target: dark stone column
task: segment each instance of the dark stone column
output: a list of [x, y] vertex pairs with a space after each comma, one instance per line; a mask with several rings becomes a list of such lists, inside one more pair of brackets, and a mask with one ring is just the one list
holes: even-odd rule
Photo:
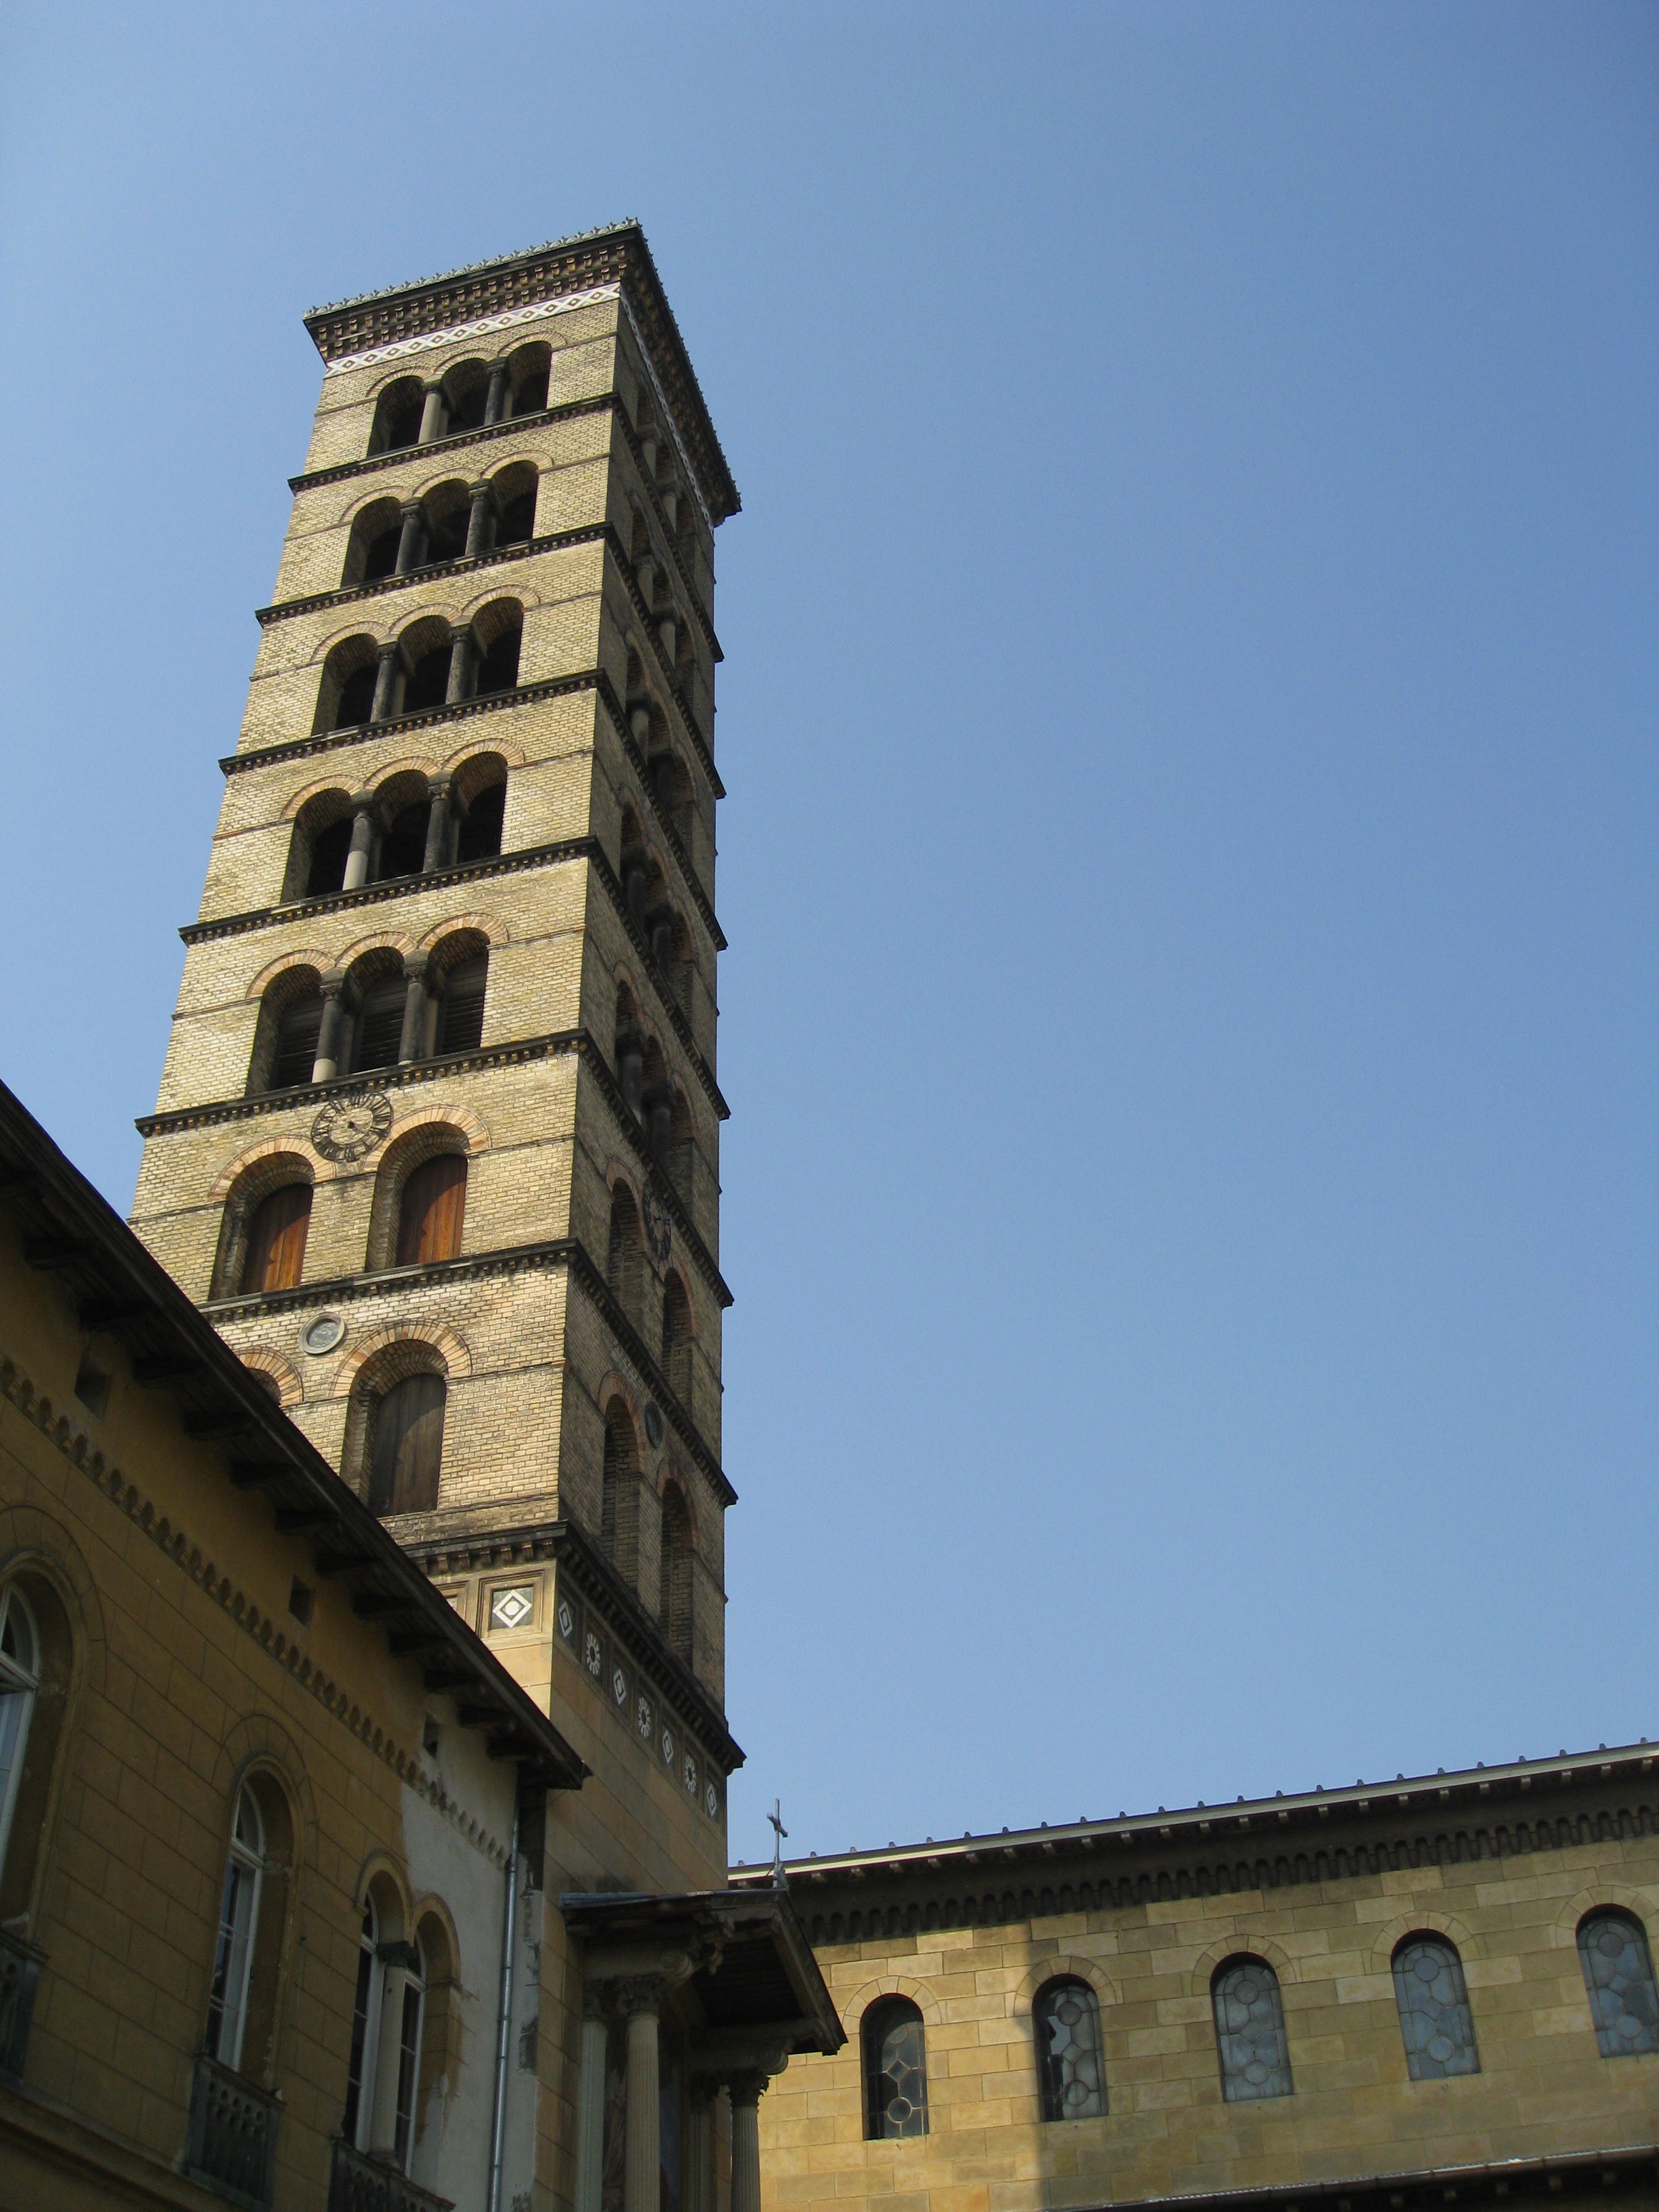
[[339, 1072], [340, 1042], [346, 1009], [344, 998], [345, 972], [333, 969], [321, 978], [323, 1012], [311, 1080], [315, 1084], [332, 1080]]
[[405, 958], [404, 969], [407, 983], [404, 1012], [398, 1051], [399, 1063], [407, 1062], [423, 1057], [427, 1007], [426, 975], [430, 955], [415, 952]]
[[422, 445], [433, 442], [444, 434], [447, 409], [441, 381], [434, 380], [423, 386], [423, 407], [416, 442]]
[[450, 865], [450, 848], [452, 778], [446, 774], [433, 777], [430, 786], [430, 808], [422, 872], [430, 872]]
[[354, 821], [342, 887], [347, 892], [362, 887], [368, 882], [379, 823], [379, 809], [371, 794], [361, 793], [353, 800]]
[[642, 1030], [636, 1024], [631, 1024], [618, 1033], [616, 1042], [618, 1078], [626, 1105], [636, 1115], [643, 1115], [642, 1087], [645, 1040]]
[[495, 493], [489, 483], [482, 483], [471, 488], [465, 556], [471, 557], [488, 552], [494, 545], [498, 520]]
[[372, 723], [391, 719], [398, 710], [399, 678], [402, 673], [402, 657], [400, 647], [395, 641], [388, 641], [379, 647], [376, 681], [369, 719]]
[[424, 520], [420, 501], [404, 501], [401, 508], [402, 526], [393, 573], [399, 576], [406, 574], [421, 565], [425, 532]]
[[502, 360], [491, 364], [483, 420], [486, 427], [508, 418], [510, 403], [510, 368], [507, 361]]
[[446, 694], [446, 703], [458, 703], [473, 696], [476, 678], [476, 653], [473, 633], [470, 625], [463, 624], [454, 629], [452, 635], [451, 658]]

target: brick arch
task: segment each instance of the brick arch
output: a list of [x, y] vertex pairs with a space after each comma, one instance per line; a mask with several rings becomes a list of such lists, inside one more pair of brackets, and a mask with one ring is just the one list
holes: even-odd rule
[[613, 1367], [606, 1370], [594, 1398], [603, 1422], [606, 1407], [617, 1398], [622, 1401], [635, 1426], [637, 1440], [643, 1441], [645, 1431], [639, 1393], [629, 1377], [619, 1370]]
[[386, 949], [404, 957], [412, 948], [409, 937], [389, 930], [382, 930], [368, 933], [353, 941], [333, 956], [329, 965], [337, 969], [349, 969], [357, 961], [371, 952]]
[[337, 771], [331, 775], [315, 778], [295, 789], [284, 802], [277, 817], [279, 821], [291, 823], [312, 800], [332, 792], [343, 791], [349, 795], [356, 787], [352, 777], [343, 771]]
[[486, 579], [481, 580], [485, 586], [467, 596], [453, 619], [457, 625], [471, 622], [482, 610], [505, 599], [517, 602], [526, 622], [529, 616], [558, 602], [546, 602], [526, 582], [515, 576], [511, 588], [503, 588], [501, 571], [488, 572]]
[[1221, 1937], [1197, 1957], [1191, 1966], [1190, 1992], [1209, 2000], [1214, 1973], [1222, 1964], [1235, 1957], [1248, 1955], [1258, 1956], [1273, 1967], [1283, 1990], [1297, 1985], [1299, 1978], [1294, 1959], [1270, 1937], [1240, 1927], [1232, 1935]]
[[1659, 1887], [1635, 1887], [1613, 1881], [1602, 1881], [1583, 1887], [1562, 1902], [1551, 1930], [1551, 1941], [1559, 1946], [1577, 1948], [1577, 1927], [1586, 1914], [1600, 1907], [1620, 1907], [1635, 1915], [1647, 1931], [1652, 1947], [1659, 1932]]
[[418, 776], [428, 781], [438, 772], [433, 757], [429, 755], [422, 757], [406, 756], [375, 769], [364, 787], [377, 796], [393, 779], [401, 776]]
[[659, 1463], [653, 1474], [647, 1475], [647, 1480], [659, 1504], [670, 1486], [678, 1490], [686, 1510], [694, 1553], [701, 1556], [705, 1549], [705, 1540], [700, 1523], [697, 1505], [697, 1488], [689, 1470], [675, 1458], [666, 1455]]
[[285, 1789], [295, 1813], [295, 1872], [314, 1861], [314, 1843], [317, 1829], [316, 1808], [302, 1752], [281, 1721], [266, 1712], [257, 1711], [236, 1719], [214, 1753], [210, 1784], [225, 1806], [234, 1806], [236, 1791], [251, 1770], [258, 1765], [275, 1774]]
[[246, 1367], [270, 1376], [277, 1385], [281, 1407], [285, 1413], [303, 1401], [304, 1394], [300, 1376], [290, 1361], [283, 1354], [267, 1347], [255, 1346], [240, 1352], [238, 1356]]
[[249, 1170], [266, 1159], [279, 1157], [297, 1157], [312, 1167], [319, 1182], [334, 1172], [331, 1164], [324, 1161], [304, 1136], [268, 1139], [236, 1154], [217, 1176], [206, 1194], [209, 1203], [222, 1203]]
[[315, 945], [308, 947], [296, 947], [275, 957], [258, 971], [245, 988], [245, 1002], [257, 1003], [262, 1000], [270, 985], [283, 975], [299, 969], [312, 968], [320, 974], [326, 973], [333, 963], [333, 955]]
[[349, 1396], [362, 1370], [374, 1357], [392, 1346], [405, 1343], [429, 1349], [443, 1362], [447, 1381], [471, 1376], [473, 1369], [470, 1352], [461, 1336], [446, 1325], [425, 1329], [410, 1325], [388, 1324], [371, 1332], [356, 1345], [334, 1374], [330, 1396], [337, 1399]]
[[512, 941], [509, 927], [500, 917], [485, 912], [469, 911], [448, 916], [426, 929], [412, 949], [428, 952], [446, 938], [466, 931], [473, 931], [484, 937], [493, 952]]
[[441, 763], [439, 772], [452, 774], [472, 758], [481, 754], [496, 754], [502, 759], [509, 770], [522, 769], [526, 764], [526, 757], [522, 744], [496, 737], [492, 727], [487, 740], [477, 732], [466, 742], [459, 745]]
[[1391, 1978], [1394, 1952], [1404, 1937], [1417, 1933], [1441, 1936], [1454, 1945], [1464, 1962], [1486, 1956], [1486, 1946], [1464, 1921], [1442, 1909], [1437, 1902], [1425, 1902], [1420, 1908], [1401, 1913], [1373, 1931], [1367, 1955], [1367, 1972], [1382, 1978]]
[[1077, 1954], [1057, 1953], [1032, 1965], [1010, 1995], [1007, 2014], [1030, 2025], [1036, 1993], [1054, 1978], [1073, 1978], [1080, 1980], [1092, 1990], [1102, 2008], [1103, 2029], [1105, 2009], [1122, 2002], [1119, 1986], [1097, 1960]]
[[[846, 1998], [838, 2000], [837, 2009], [857, 2022], [851, 2039], [856, 2045], [861, 2037], [863, 2016], [872, 2004], [884, 1997], [897, 1996], [911, 2000], [922, 2015], [925, 2027], [931, 2031], [945, 2025], [938, 2003], [926, 1984], [911, 1976], [887, 1973], [866, 1979]], [[931, 2054], [928, 2070], [931, 2100], [934, 2068]]]
[[435, 1103], [419, 1107], [395, 1116], [384, 1150], [418, 1128], [435, 1122], [457, 1130], [465, 1137], [468, 1155], [475, 1155], [489, 1148], [491, 1140], [487, 1126], [475, 1109], [459, 1104]]
[[392, 1940], [399, 1940], [412, 1928], [412, 1905], [410, 1888], [406, 1869], [400, 1856], [383, 1846], [372, 1846], [361, 1862], [349, 1891], [354, 1913], [359, 1917], [372, 1890], [383, 1896], [388, 1887], [396, 1894], [400, 1923], [399, 1934]]
[[299, 664], [295, 672], [299, 673], [312, 668], [321, 669], [336, 647], [360, 635], [377, 636], [383, 642], [386, 633], [374, 619], [371, 603], [343, 611], [349, 614], [354, 614], [359, 618], [343, 623], [315, 643], [310, 659]]

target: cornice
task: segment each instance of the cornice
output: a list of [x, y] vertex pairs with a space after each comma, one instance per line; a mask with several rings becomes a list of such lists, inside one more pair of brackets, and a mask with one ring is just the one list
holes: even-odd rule
[[[623, 1138], [635, 1153], [655, 1193], [672, 1215], [690, 1254], [723, 1308], [732, 1305], [733, 1297], [676, 1187], [656, 1163], [637, 1121], [625, 1103], [619, 1083], [592, 1034], [577, 1029], [377, 1072], [375, 1080], [382, 1089], [395, 1090], [455, 1074], [520, 1064], [570, 1054], [584, 1061], [595, 1078]], [[362, 1087], [362, 1077], [350, 1076], [321, 1085], [300, 1086], [137, 1118], [135, 1127], [147, 1138], [186, 1132], [321, 1102]]]
[[693, 465], [702, 499], [715, 523], [739, 509], [740, 501], [641, 228], [631, 222], [310, 311], [303, 320], [325, 364], [402, 339], [428, 334], [607, 283], [620, 284]]
[[725, 658], [708, 611], [685, 562], [661, 506], [659, 489], [646, 467], [638, 434], [617, 393], [611, 392], [568, 402], [537, 412], [455, 433], [421, 446], [404, 447], [289, 477], [288, 483], [292, 494], [387, 470], [409, 460], [507, 438], [514, 433], [592, 413], [610, 412], [615, 416], [652, 504], [667, 552], [679, 574], [690, 605], [717, 662]]
[[186, 945], [213, 941], [322, 915], [350, 911], [446, 887], [544, 866], [585, 860], [598, 876], [651, 981], [661, 1010], [719, 1119], [729, 1119], [730, 1109], [701, 1051], [687, 1018], [651, 955], [647, 938], [629, 909], [622, 887], [599, 840], [588, 837], [496, 856], [447, 870], [394, 878], [357, 890], [180, 927], [179, 935]]
[[1446, 2205], [1557, 2197], [1568, 2190], [1583, 2197], [1626, 2185], [1659, 2180], [1659, 2143], [1642, 2142], [1591, 2151], [1349, 2175], [1340, 2178], [1231, 2189], [1169, 2192], [1154, 2198], [1123, 2197], [1078, 2206], [1074, 2212], [1181, 2212], [1202, 2207], [1204, 2212], [1297, 2212], [1302, 2206], [1332, 2205], [1340, 2212], [1443, 2212]]
[[613, 1296], [603, 1273], [578, 1238], [568, 1237], [493, 1250], [446, 1261], [398, 1267], [302, 1283], [290, 1290], [203, 1302], [198, 1310], [218, 1325], [427, 1288], [563, 1267], [578, 1281], [640, 1371], [660, 1407], [724, 1507], [736, 1504], [738, 1496], [712, 1450], [671, 1388], [635, 1325]]
[[684, 1662], [672, 1651], [635, 1591], [575, 1522], [564, 1521], [457, 1534], [410, 1544], [405, 1547], [428, 1574], [434, 1577], [552, 1559], [567, 1568], [584, 1599], [601, 1611], [606, 1626], [627, 1646], [631, 1660], [652, 1672], [656, 1687], [677, 1710], [682, 1723], [694, 1728], [730, 1773], [744, 1764], [745, 1754], [730, 1734], [723, 1711]]
[[[1643, 1746], [1265, 1800], [995, 1835], [791, 1862], [787, 1869], [819, 1942], [855, 1941], [920, 1927], [1002, 1924], [1078, 1911], [1128, 1909], [1153, 1902], [1369, 1877], [1417, 1867], [1497, 1860], [1626, 1833], [1659, 1834], [1658, 1747]], [[760, 1884], [771, 1878], [769, 1868], [737, 1870], [734, 1882]]]
[[662, 647], [653, 611], [647, 607], [634, 575], [631, 561], [614, 526], [607, 522], [587, 525], [389, 577], [270, 605], [255, 611], [262, 627], [304, 614], [378, 598], [404, 590], [556, 551], [598, 543], [609, 549], [633, 606], [641, 619], [659, 675], [711, 782], [718, 786], [711, 747]]

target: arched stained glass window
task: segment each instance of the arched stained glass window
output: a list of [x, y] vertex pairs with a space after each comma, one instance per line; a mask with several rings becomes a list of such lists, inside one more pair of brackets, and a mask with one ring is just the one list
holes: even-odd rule
[[919, 2008], [907, 1998], [893, 1996], [877, 2001], [865, 2014], [862, 2035], [866, 2081], [866, 2134], [874, 2140], [923, 2136], [928, 2132], [924, 2027]]
[[1231, 2103], [1291, 2094], [1293, 2088], [1279, 1989], [1273, 1967], [1257, 1957], [1242, 1956], [1223, 1963], [1212, 1981], [1212, 1995], [1224, 2096]]
[[1079, 1978], [1053, 1979], [1039, 1990], [1034, 2005], [1043, 2120], [1054, 2122], [1099, 2117], [1108, 2112], [1098, 2007], [1092, 1990]]
[[1601, 2055], [1609, 2057], [1659, 2051], [1659, 1996], [1644, 1929], [1633, 1914], [1616, 1907], [1592, 1911], [1580, 1923], [1577, 1938], [1580, 1957]]
[[1420, 1932], [1404, 1938], [1394, 1953], [1392, 1967], [1401, 2028], [1411, 2079], [1425, 2080], [1479, 2072], [1480, 2067], [1465, 1981], [1458, 1952], [1446, 1938]]

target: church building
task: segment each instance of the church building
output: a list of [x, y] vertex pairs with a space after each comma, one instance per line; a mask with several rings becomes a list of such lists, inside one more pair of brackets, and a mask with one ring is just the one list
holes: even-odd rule
[[0, 2176], [33, 2175], [18, 2203], [396, 2212], [1082, 2212], [1112, 2204], [1393, 2212], [1517, 2197], [1659, 2205], [1659, 1807], [1648, 1747], [728, 1871], [724, 1526], [738, 1497], [722, 1464], [717, 955], [714, 533], [738, 496], [642, 233], [631, 222], [313, 311], [321, 388], [208, 859], [129, 1230], [109, 1215], [8, 1094], [0, 1109]]

